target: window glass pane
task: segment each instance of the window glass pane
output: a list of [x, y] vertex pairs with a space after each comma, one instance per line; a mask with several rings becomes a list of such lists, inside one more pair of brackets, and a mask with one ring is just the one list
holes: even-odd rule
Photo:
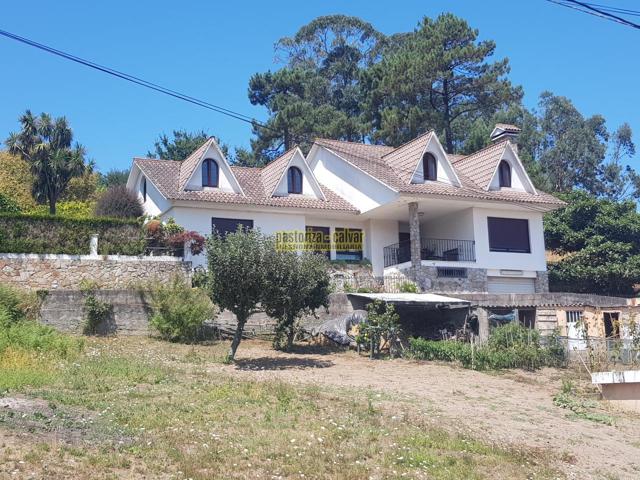
[[488, 226], [490, 251], [495, 252], [531, 253], [530, 247], [528, 221], [527, 219], [514, 219], [506, 218], [488, 217]]
[[336, 260], [357, 261], [362, 260], [363, 256], [362, 248], [363, 240], [362, 230], [353, 228], [340, 228], [335, 228]]
[[232, 233], [237, 231], [239, 225], [248, 230], [253, 229], [253, 220], [245, 219], [236, 219], [222, 218], [212, 217], [212, 233], [218, 233], [224, 238], [228, 233]]
[[328, 258], [330, 258], [330, 227], [306, 226], [305, 240], [308, 245], [309, 251], [316, 253], [325, 255]]

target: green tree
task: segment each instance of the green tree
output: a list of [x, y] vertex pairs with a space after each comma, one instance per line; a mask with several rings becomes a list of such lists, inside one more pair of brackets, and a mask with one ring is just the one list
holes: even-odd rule
[[390, 48], [383, 55], [382, 60], [365, 73], [368, 117], [372, 125], [372, 139], [390, 145], [399, 145], [430, 129], [434, 129], [443, 136], [445, 148], [448, 153], [455, 153], [466, 135], [459, 126], [480, 117], [488, 118], [501, 108], [521, 98], [522, 92], [521, 87], [514, 87], [505, 76], [509, 73], [508, 59], [504, 59], [491, 63], [490, 59], [495, 53], [495, 42], [488, 40], [478, 42], [478, 31], [470, 27], [467, 22], [451, 14], [442, 14], [435, 20], [425, 17], [413, 33], [396, 42], [396, 48]]
[[274, 341], [274, 349], [291, 350], [296, 330], [296, 322], [305, 314], [310, 314], [322, 306], [327, 307], [330, 290], [330, 280], [327, 267], [327, 261], [324, 256], [308, 253], [299, 254], [291, 251], [279, 251], [274, 249], [268, 252], [266, 259], [266, 269], [268, 273], [268, 280], [263, 291], [262, 305], [266, 313], [271, 317], [277, 319], [276, 334]]
[[49, 204], [49, 214], [55, 214], [57, 201], [65, 191], [71, 179], [82, 175], [87, 167], [84, 157], [85, 153], [84, 148], [77, 143], [72, 147], [73, 133], [64, 117], [53, 119], [50, 115], [43, 113], [38, 117], [33, 115], [29, 109], [19, 118], [22, 128], [19, 133], [11, 133], [6, 142], [10, 152], [21, 157], [28, 163], [33, 177], [32, 194], [37, 202]]
[[267, 162], [297, 144], [306, 150], [316, 137], [328, 137], [349, 140], [362, 140], [368, 131], [363, 122], [363, 95], [360, 78], [362, 72], [378, 60], [385, 43], [385, 37], [368, 23], [358, 18], [341, 15], [332, 15], [317, 18], [301, 28], [294, 36], [281, 39], [276, 45], [277, 57], [285, 64], [283, 68], [274, 72], [257, 73], [251, 77], [249, 85], [249, 98], [252, 104], [266, 107], [269, 117], [264, 128], [254, 124], [255, 138], [252, 142], [253, 155], [258, 161]]
[[120, 170], [116, 169], [112, 169], [105, 173], [100, 173], [98, 182], [101, 188], [106, 189], [112, 186], [121, 185], [126, 185], [129, 175], [129, 169], [124, 169]]
[[13, 155], [5, 151], [0, 151], [0, 195], [3, 195], [17, 204], [21, 210], [25, 211], [30, 209], [35, 206], [35, 202], [32, 196], [31, 191], [33, 180], [29, 165], [24, 159], [17, 155]]
[[227, 234], [224, 238], [218, 235], [211, 236], [207, 241], [206, 249], [208, 258], [209, 285], [211, 300], [223, 310], [228, 310], [235, 314], [237, 321], [237, 325], [230, 348], [227, 359], [233, 361], [242, 338], [244, 327], [251, 314], [261, 311], [259, 305], [262, 299], [267, 279], [266, 259], [268, 252], [274, 249], [273, 241], [264, 237], [260, 232], [255, 230], [245, 231], [240, 229], [236, 232]]
[[547, 248], [560, 254], [562, 258], [559, 262], [551, 264], [549, 269], [550, 285], [553, 290], [560, 290], [584, 292], [597, 292], [613, 294], [631, 294], [634, 285], [640, 283], [640, 216], [633, 201], [618, 202], [602, 198], [598, 198], [583, 191], [575, 191], [561, 196], [569, 205], [545, 216], [545, 240]]
[[205, 142], [209, 137], [206, 132], [202, 131], [196, 132], [188, 132], [184, 130], [173, 130], [173, 139], [164, 133], [160, 135], [154, 146], [154, 152], [147, 152], [148, 157], [169, 160], [181, 161], [185, 159]]

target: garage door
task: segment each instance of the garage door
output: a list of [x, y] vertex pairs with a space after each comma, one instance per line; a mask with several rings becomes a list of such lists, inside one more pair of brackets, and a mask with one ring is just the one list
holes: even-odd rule
[[535, 279], [531, 278], [496, 277], [488, 277], [488, 293], [535, 293]]

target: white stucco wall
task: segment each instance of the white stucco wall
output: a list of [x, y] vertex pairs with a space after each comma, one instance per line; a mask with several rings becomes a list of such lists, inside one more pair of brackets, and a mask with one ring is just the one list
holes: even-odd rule
[[313, 172], [318, 181], [332, 190], [358, 208], [362, 213], [394, 200], [397, 196], [396, 192], [325, 149], [320, 148], [315, 152], [315, 156], [311, 162]]
[[218, 187], [202, 187], [202, 162], [199, 163], [195, 169], [192, 176], [187, 183], [186, 188], [188, 190], [218, 190], [228, 192], [233, 192], [238, 193], [238, 189], [234, 180], [233, 180], [231, 171], [226, 161], [214, 146], [210, 146], [202, 157], [202, 160], [209, 158], [215, 160], [218, 165], [219, 175], [219, 180]]
[[474, 240], [474, 232], [473, 209], [468, 207], [467, 209], [462, 210], [433, 219], [421, 223], [421, 235], [426, 238], [464, 240]]
[[285, 171], [274, 193], [275, 196], [285, 196], [289, 195], [288, 190], [288, 169], [293, 166], [298, 167], [301, 171], [303, 175], [302, 195], [308, 196], [312, 198], [322, 198], [323, 196], [316, 182], [313, 182], [311, 178], [312, 172], [302, 157], [300, 153], [296, 153], [291, 160], [289, 165]]
[[437, 159], [437, 181], [440, 182], [452, 185], [457, 185], [458, 183], [453, 172], [453, 169], [444, 151], [434, 135], [432, 137], [417, 165], [417, 167], [412, 178], [411, 183], [424, 183], [424, 165], [423, 161], [424, 153], [431, 153]]
[[[546, 271], [546, 265], [543, 224], [543, 214], [539, 212], [533, 212], [479, 208], [473, 208], [473, 219], [476, 255], [476, 264], [478, 268], [532, 271]], [[531, 253], [490, 252], [489, 247], [488, 224], [487, 217], [516, 218], [529, 220], [529, 229]]]
[[[511, 149], [507, 148], [503, 157], [503, 160], [507, 161], [511, 167], [511, 182], [512, 184], [511, 189], [518, 191], [526, 191], [533, 192], [528, 181], [527, 180], [526, 173], [517, 160]], [[499, 171], [497, 168], [490, 182], [489, 189], [492, 190], [498, 190], [501, 188], [499, 184]]]
[[398, 242], [399, 224], [397, 220], [375, 220], [373, 219], [368, 222], [367, 230], [369, 234], [364, 238], [370, 253], [369, 257], [372, 263], [373, 272], [375, 276], [382, 276], [384, 271], [384, 247], [394, 244]]
[[138, 173], [135, 185], [135, 190], [142, 204], [144, 213], [150, 216], [157, 216], [169, 209], [171, 205], [169, 201], [165, 199], [151, 181], [147, 180], [146, 184], [147, 186], [147, 196], [146, 201], [144, 200], [142, 183], [145, 176], [138, 169]]

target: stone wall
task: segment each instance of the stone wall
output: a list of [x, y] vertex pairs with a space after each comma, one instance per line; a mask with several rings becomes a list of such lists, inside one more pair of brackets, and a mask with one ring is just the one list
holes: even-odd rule
[[400, 272], [399, 274], [404, 274], [413, 281], [425, 292], [453, 293], [458, 292], [487, 292], [487, 270], [476, 268], [465, 268], [467, 274], [466, 277], [439, 277], [437, 267], [423, 265], [419, 267]]
[[176, 276], [191, 278], [191, 262], [183, 262], [179, 257], [118, 256], [63, 255], [29, 254], [0, 254], [0, 282], [10, 283], [23, 288], [34, 290], [79, 289], [83, 280], [95, 281], [100, 288], [113, 289], [127, 288], [150, 281], [166, 282]]
[[[148, 319], [150, 312], [146, 298], [140, 291], [132, 290], [97, 290], [95, 296], [99, 299], [112, 304], [112, 312], [107, 322], [99, 327], [98, 333], [103, 334], [134, 335], [148, 335], [150, 331]], [[51, 290], [46, 295], [43, 301], [40, 312], [40, 321], [61, 331], [72, 333], [82, 333], [86, 316], [84, 303], [85, 298], [82, 292], [77, 290]], [[330, 294], [329, 309], [319, 309], [315, 316], [311, 315], [304, 317], [301, 322], [305, 329], [310, 330], [326, 320], [350, 313], [353, 309], [347, 295], [342, 293]], [[276, 322], [264, 313], [256, 313], [250, 317], [245, 327], [245, 332], [257, 334], [272, 333]], [[231, 312], [225, 311], [213, 320], [215, 325], [231, 329], [235, 328], [237, 321], [235, 317]]]

